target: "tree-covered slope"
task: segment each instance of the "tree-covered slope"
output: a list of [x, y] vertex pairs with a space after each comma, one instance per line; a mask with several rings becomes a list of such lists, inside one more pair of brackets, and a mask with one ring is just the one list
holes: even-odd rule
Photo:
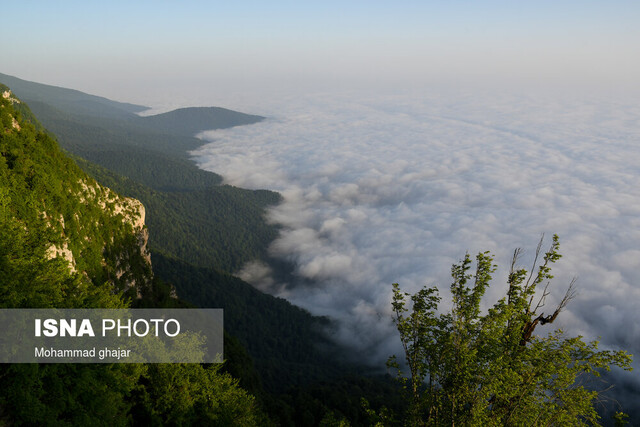
[[[203, 188], [185, 189], [186, 183], [177, 179], [173, 181], [177, 189], [156, 190], [143, 185], [132, 179], [125, 179], [103, 168], [79, 159], [79, 164], [95, 178], [122, 193], [141, 200], [147, 209], [147, 222], [150, 232], [150, 247], [198, 266], [214, 267], [220, 270], [234, 272], [240, 269], [244, 263], [257, 258], [262, 259], [267, 258], [267, 246], [277, 235], [277, 229], [265, 223], [263, 217], [265, 207], [279, 201], [279, 194], [267, 191], [251, 191], [228, 186], [211, 186]], [[148, 173], [153, 174], [154, 169], [147, 169]]]
[[[38, 269], [16, 265], [28, 258], [36, 263], [49, 259], [66, 265], [70, 276], [82, 282], [86, 282], [90, 289], [102, 289], [105, 298], [111, 299], [111, 288], [123, 291], [135, 286], [144, 287], [151, 282], [151, 274], [146, 245], [146, 230], [144, 226], [144, 207], [136, 200], [122, 197], [99, 184], [85, 173], [59, 149], [55, 141], [47, 134], [36, 129], [38, 125], [27, 106], [14, 96], [6, 86], [0, 85], [2, 95], [0, 111], [2, 126], [0, 133], [0, 196], [2, 207], [3, 234], [4, 260], [2, 268], [10, 269], [3, 274], [6, 286], [26, 287], [30, 282], [19, 276], [13, 268], [18, 268], [24, 274], [29, 274]], [[5, 292], [12, 297], [4, 300], [6, 306], [33, 306], [34, 301], [30, 301], [20, 289], [5, 287]], [[45, 298], [41, 303], [47, 305], [66, 304], [64, 296], [69, 292], [61, 292], [58, 298]], [[56, 286], [48, 286], [46, 277], [42, 289], [51, 290]]]
[[[14, 96], [6, 86], [0, 85], [0, 308], [92, 308], [124, 308], [132, 301], [150, 301], [165, 285], [153, 277], [146, 245], [146, 231], [143, 206], [136, 200], [120, 196], [91, 178], [60, 150], [55, 140], [43, 131], [26, 105]], [[0, 366], [0, 425], [47, 425], [64, 426], [87, 425], [231, 425], [257, 425], [268, 421], [257, 408], [255, 399], [237, 385], [238, 381], [222, 371], [222, 365], [177, 364], [155, 365], [129, 364], [101, 365], [77, 364], [6, 364]]]
[[[231, 272], [237, 271], [243, 264], [256, 258], [265, 258], [267, 245], [277, 236], [277, 228], [263, 220], [265, 208], [279, 202], [280, 196], [275, 192], [246, 190], [220, 184], [222, 179], [216, 174], [201, 170], [188, 159], [188, 151], [200, 146], [203, 142], [192, 135], [202, 130], [233, 126], [259, 121], [263, 118], [220, 108], [189, 108], [150, 117], [139, 117], [118, 103], [102, 99], [100, 105], [105, 114], [92, 110], [85, 114], [71, 102], [86, 96], [75, 91], [22, 81], [19, 86], [29, 104], [47, 130], [55, 134], [63, 148], [80, 157], [130, 179], [126, 182], [111, 180], [103, 172], [99, 177], [120, 192], [140, 200], [147, 208], [147, 222], [150, 232], [150, 246], [199, 266], [212, 267]], [[57, 100], [62, 91], [64, 100], [73, 100], [62, 102]]]
[[[253, 357], [257, 370], [261, 372], [265, 389], [271, 392], [282, 392], [293, 385], [305, 384], [320, 380], [326, 380], [337, 377], [344, 372], [344, 367], [337, 364], [331, 352], [337, 350], [322, 331], [323, 326], [329, 326], [329, 319], [310, 316], [308, 312], [295, 306], [283, 299], [264, 294], [236, 277], [208, 268], [196, 267], [183, 261], [153, 252], [154, 268], [157, 274], [174, 284], [179, 295], [184, 299], [201, 307], [225, 307], [225, 329], [234, 336], [238, 337], [241, 343]], [[326, 351], [318, 351], [320, 347]]]

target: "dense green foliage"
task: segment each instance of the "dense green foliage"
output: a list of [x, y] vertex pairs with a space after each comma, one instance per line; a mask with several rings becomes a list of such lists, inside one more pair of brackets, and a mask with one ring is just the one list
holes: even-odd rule
[[[394, 356], [388, 364], [397, 370], [411, 397], [412, 409], [406, 422], [411, 425], [583, 425], [598, 424], [599, 418], [594, 406], [599, 393], [589, 385], [589, 379], [600, 376], [600, 371], [615, 366], [630, 370], [631, 358], [625, 351], [598, 350], [598, 342], [585, 343], [581, 337], [566, 337], [560, 329], [544, 337], [534, 334], [536, 327], [553, 322], [573, 296], [573, 282], [553, 312], [545, 316], [542, 310], [550, 293], [551, 264], [560, 259], [558, 237], [554, 236], [552, 244], [536, 268], [536, 262], [541, 254], [539, 245], [531, 272], [516, 266], [521, 251], [515, 251], [508, 280], [508, 294], [492, 306], [485, 315], [481, 310], [481, 301], [496, 269], [492, 256], [487, 252], [477, 254], [475, 274], [470, 272], [472, 262], [469, 255], [452, 267], [452, 309], [445, 313], [437, 314], [440, 298], [436, 287], [426, 287], [412, 295], [402, 292], [395, 283], [393, 303], [396, 323], [404, 349], [408, 377], [403, 374]], [[407, 306], [407, 297], [411, 302], [411, 307]]]
[[3, 411], [0, 422], [4, 421], [11, 425], [32, 425], [71, 426], [102, 425], [106, 426], [143, 425], [161, 426], [166, 425], [260, 425], [267, 420], [257, 408], [254, 398], [237, 385], [237, 381], [228, 374], [220, 372], [221, 365], [205, 366], [194, 364], [149, 365], [133, 364], [98, 365], [57, 365], [4, 365], [0, 371], [3, 386], [0, 390], [0, 405]]
[[[172, 306], [180, 305], [172, 299], [157, 297], [171, 287], [152, 277], [150, 266], [141, 251], [140, 230], [133, 230], [132, 221], [136, 219], [137, 209], [127, 207], [129, 202], [95, 182], [59, 149], [55, 141], [45, 133], [25, 105], [12, 96], [0, 99], [0, 267], [0, 307], [118, 308], [127, 306], [130, 300], [124, 291], [135, 283], [137, 290], [149, 295], [145, 299]], [[30, 364], [0, 366], [0, 425], [155, 425], [216, 424], [256, 425], [268, 421], [257, 408], [254, 398], [241, 388], [229, 374], [221, 372], [222, 366], [180, 365], [98, 365]], [[51, 247], [68, 250], [73, 262], [52, 253]], [[0, 94], [9, 90], [0, 85]], [[135, 295], [136, 289], [130, 288], [128, 294]]]
[[154, 252], [153, 256], [155, 273], [174, 284], [181, 298], [201, 307], [225, 307], [225, 329], [237, 338], [253, 357], [255, 365], [262, 374], [264, 387], [270, 392], [281, 392], [291, 385], [336, 377], [341, 371], [331, 356], [318, 351], [318, 347], [326, 348], [329, 353], [333, 347], [322, 331], [321, 326], [328, 324], [328, 320], [315, 317], [285, 300], [264, 294], [236, 277], [209, 268], [195, 267], [183, 261], [170, 258]]

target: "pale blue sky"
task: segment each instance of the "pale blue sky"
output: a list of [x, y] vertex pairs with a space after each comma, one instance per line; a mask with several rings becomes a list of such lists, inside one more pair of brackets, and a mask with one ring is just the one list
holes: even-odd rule
[[357, 87], [423, 86], [465, 82], [564, 82], [637, 87], [636, 78], [640, 70], [640, 2], [636, 1], [378, 1], [246, 1], [224, 2], [202, 1], [24, 1], [9, 2], [2, 5], [2, 57], [0, 71], [32, 80], [73, 87], [105, 95], [124, 95], [139, 102], [168, 86], [186, 93], [198, 93], [207, 85], [212, 94], [261, 88], [306, 90]]

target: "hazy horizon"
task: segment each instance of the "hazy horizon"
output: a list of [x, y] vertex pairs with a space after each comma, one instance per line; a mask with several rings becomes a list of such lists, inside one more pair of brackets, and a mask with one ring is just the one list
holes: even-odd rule
[[639, 92], [640, 50], [640, 4], [632, 1], [543, 1], [532, 3], [499, 1], [477, 2], [462, 1], [340, 2], [263, 2], [247, 1], [228, 3], [189, 1], [179, 3], [150, 1], [97, 3], [74, 1], [50, 2], [34, 1], [26, 3], [14, 2], [3, 5], [2, 39], [8, 41], [3, 48], [1, 72], [28, 80], [72, 88], [118, 100], [160, 106], [176, 100], [193, 105], [209, 102], [232, 108], [259, 106], [262, 98], [273, 96], [303, 96], [308, 93], [421, 91], [443, 87], [468, 90], [504, 87], [532, 90], [543, 88], [605, 93]]

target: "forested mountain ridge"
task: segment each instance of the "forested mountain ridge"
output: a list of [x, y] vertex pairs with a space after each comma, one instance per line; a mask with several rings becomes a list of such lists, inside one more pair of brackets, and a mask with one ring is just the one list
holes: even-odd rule
[[[0, 74], [0, 82], [6, 79], [19, 87], [13, 91], [28, 103], [46, 129], [56, 136], [62, 148], [80, 157], [129, 179], [131, 185], [123, 186], [116, 182], [110, 183], [115, 190], [140, 200], [147, 208], [147, 223], [150, 229], [150, 246], [203, 267], [212, 267], [231, 272], [237, 271], [247, 262], [257, 258], [267, 258], [266, 248], [277, 235], [277, 228], [264, 222], [263, 215], [266, 208], [280, 201], [280, 195], [270, 191], [252, 191], [221, 184], [221, 177], [213, 173], [201, 170], [188, 158], [188, 151], [201, 146], [202, 141], [192, 136], [203, 129], [213, 129], [258, 122], [264, 118], [219, 108], [189, 108], [149, 117], [140, 117], [132, 112], [143, 107], [119, 103], [73, 90], [34, 83]], [[89, 102], [93, 108], [82, 109]], [[176, 127], [171, 133], [165, 129]]]
[[56, 108], [86, 115], [93, 115], [113, 117], [128, 117], [134, 113], [146, 110], [148, 108], [143, 106], [112, 101], [105, 98], [86, 94], [77, 90], [72, 89], [68, 89], [27, 81], [8, 75], [0, 73], [0, 81], [6, 85], [22, 99], [30, 104], [34, 101], [51, 103]]
[[[27, 106], [4, 85], [0, 87], [0, 308], [122, 308], [145, 301], [152, 301], [171, 291], [171, 287], [154, 277], [146, 244], [147, 230], [144, 224], [145, 210], [139, 201], [122, 196], [98, 183], [75, 164], [43, 129]], [[254, 397], [238, 387], [236, 379], [221, 371], [222, 365], [176, 364], [114, 364], [2, 364], [0, 368], [0, 425], [122, 425], [261, 424], [268, 421], [257, 408]]]

